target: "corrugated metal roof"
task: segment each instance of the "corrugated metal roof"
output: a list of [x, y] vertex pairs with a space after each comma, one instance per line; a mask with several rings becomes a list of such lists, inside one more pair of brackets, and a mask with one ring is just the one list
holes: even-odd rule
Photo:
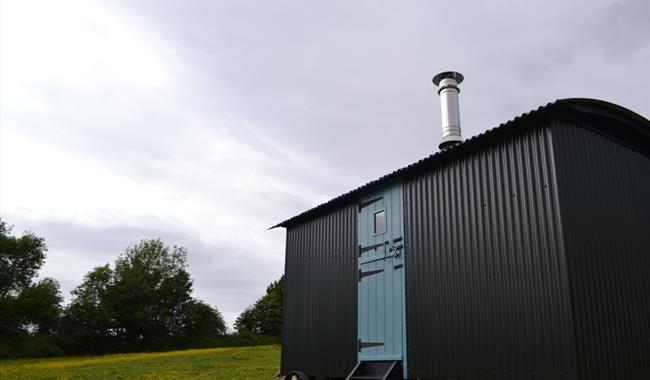
[[[523, 114], [484, 132], [474, 136], [455, 146], [444, 151], [440, 151], [407, 166], [396, 170], [379, 178], [341, 195], [273, 226], [269, 228], [286, 227], [355, 200], [360, 193], [379, 185], [384, 184], [408, 174], [444, 163], [453, 158], [481, 148], [493, 138], [525, 126], [539, 127], [540, 123], [530, 123], [530, 121], [547, 119], [560, 116], [567, 117], [584, 113], [591, 113], [627, 122], [633, 129], [650, 142], [650, 122], [643, 117], [627, 109], [609, 102], [594, 99], [580, 98], [560, 99]], [[630, 131], [614, 131], [625, 135]]]

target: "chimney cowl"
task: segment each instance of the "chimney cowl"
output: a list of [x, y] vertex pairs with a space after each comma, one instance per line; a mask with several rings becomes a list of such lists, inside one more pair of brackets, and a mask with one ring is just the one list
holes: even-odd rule
[[435, 85], [439, 87], [438, 94], [440, 96], [442, 125], [442, 140], [438, 147], [442, 150], [447, 149], [463, 141], [461, 133], [460, 122], [459, 104], [458, 95], [460, 91], [458, 86], [464, 79], [463, 75], [457, 72], [451, 71], [438, 73], [432, 80]]

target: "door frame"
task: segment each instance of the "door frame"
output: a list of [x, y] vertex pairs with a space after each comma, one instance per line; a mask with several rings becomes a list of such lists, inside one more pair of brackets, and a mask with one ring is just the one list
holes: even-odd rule
[[[380, 187], [375, 187], [362, 193], [358, 198], [359, 205], [365, 202], [384, 196], [391, 188], [398, 187], [400, 196], [399, 203], [401, 222], [401, 231], [397, 232], [393, 231], [392, 240], [398, 236], [402, 237], [401, 243], [403, 246], [401, 254], [403, 266], [399, 269], [403, 272], [400, 277], [402, 292], [402, 308], [401, 306], [402, 322], [401, 330], [402, 338], [402, 355], [400, 359], [394, 356], [377, 356], [375, 360], [402, 360], [403, 376], [405, 379], [407, 375], [407, 355], [406, 302], [406, 267], [405, 262], [408, 258], [408, 254], [405, 238], [405, 223], [404, 210], [405, 206], [404, 199], [404, 189], [402, 179], [385, 184]], [[357, 215], [357, 223], [356, 227], [358, 232], [362, 208], [359, 208]], [[357, 269], [360, 269], [360, 261], [361, 257], [357, 253], [356, 258]], [[380, 210], [374, 210], [373, 215], [377, 212], [388, 209], [385, 204]], [[357, 356], [357, 362], [359, 362], [361, 357], [361, 353], [358, 349]], [[359, 325], [357, 325], [357, 343], [359, 340]], [[357, 300], [357, 313], [359, 313], [359, 300]], [[359, 284], [357, 283], [357, 293], [359, 297]], [[357, 246], [359, 246], [359, 237], [357, 237]], [[387, 214], [386, 222], [387, 224], [389, 219]], [[391, 210], [392, 214], [397, 210]], [[379, 258], [373, 259], [378, 260]]]

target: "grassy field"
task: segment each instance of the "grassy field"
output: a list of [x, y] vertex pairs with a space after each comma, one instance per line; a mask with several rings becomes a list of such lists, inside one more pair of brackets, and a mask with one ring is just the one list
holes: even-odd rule
[[88, 357], [76, 357], [45, 359], [32, 359], [0, 361], [0, 379], [170, 379], [273, 379], [279, 367], [280, 346], [268, 346], [238, 347], [202, 349], [155, 353], [124, 354]]

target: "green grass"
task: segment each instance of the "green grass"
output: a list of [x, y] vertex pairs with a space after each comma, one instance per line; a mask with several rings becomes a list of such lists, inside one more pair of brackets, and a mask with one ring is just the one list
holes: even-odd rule
[[280, 347], [276, 345], [266, 346], [215, 348], [153, 353], [122, 354], [90, 357], [73, 357], [42, 359], [28, 359], [0, 361], [0, 379], [153, 379], [274, 379], [279, 367]]

